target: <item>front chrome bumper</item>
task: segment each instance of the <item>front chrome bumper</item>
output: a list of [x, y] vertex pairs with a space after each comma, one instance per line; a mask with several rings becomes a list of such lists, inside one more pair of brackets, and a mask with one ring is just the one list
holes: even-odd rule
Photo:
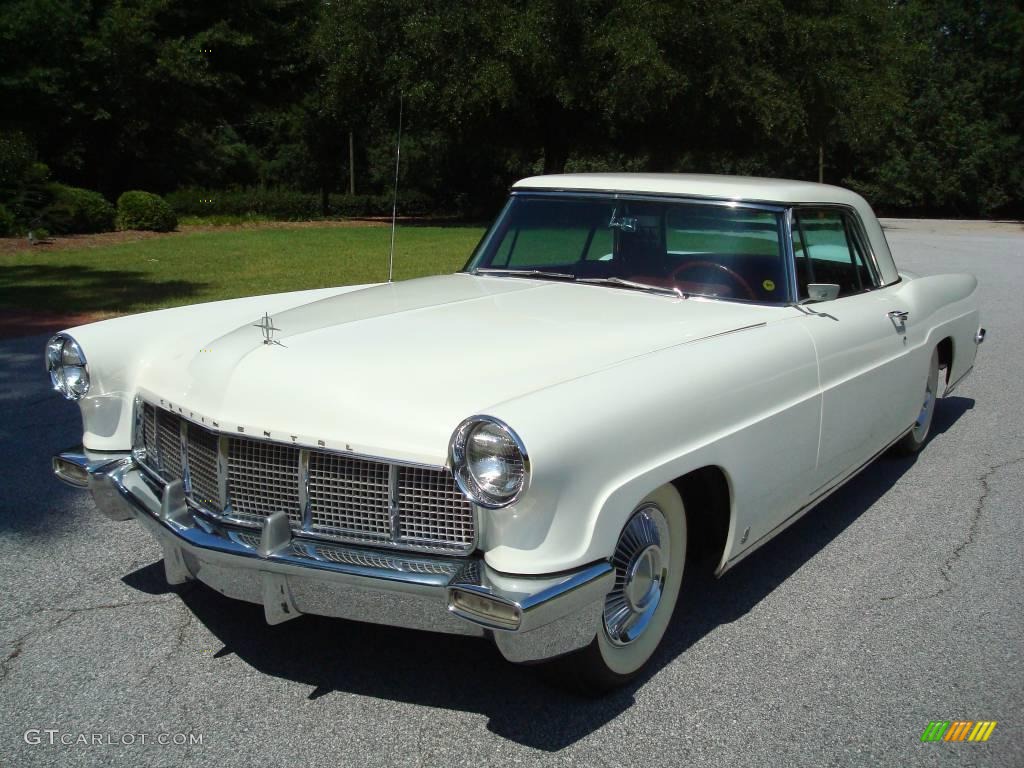
[[[578, 570], [545, 577], [508, 575], [493, 570], [479, 557], [446, 557], [370, 549], [293, 536], [283, 511], [270, 516], [259, 531], [216, 522], [187, 504], [180, 480], [160, 488], [137, 467], [129, 453], [97, 453], [78, 448], [53, 457], [54, 474], [72, 486], [89, 489], [100, 512], [112, 520], [138, 519], [162, 546], [166, 577], [171, 585], [198, 580], [230, 597], [263, 605], [268, 623], [275, 624], [308, 613], [431, 631], [492, 638], [504, 657], [513, 662], [535, 661], [555, 657], [590, 644], [600, 625], [604, 599], [614, 584], [614, 570], [606, 560]], [[477, 611], [476, 606], [489, 606], [497, 611]]]

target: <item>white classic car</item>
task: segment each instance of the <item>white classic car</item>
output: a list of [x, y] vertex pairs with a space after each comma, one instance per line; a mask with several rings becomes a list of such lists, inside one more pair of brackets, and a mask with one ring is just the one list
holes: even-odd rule
[[641, 670], [663, 638], [680, 591], [686, 562], [703, 549], [723, 573], [795, 521], [889, 447], [912, 453], [925, 445], [938, 395], [949, 392], [972, 368], [982, 339], [974, 276], [963, 274], [921, 277], [897, 271], [881, 228], [866, 201], [846, 189], [794, 181], [690, 175], [583, 174], [533, 177], [516, 183], [506, 206], [460, 273], [399, 282], [244, 298], [108, 320], [64, 331], [49, 341], [45, 356], [54, 387], [82, 408], [84, 445], [53, 458], [57, 477], [90, 490], [100, 511], [114, 520], [136, 519], [158, 539], [170, 584], [198, 580], [231, 597], [262, 604], [270, 624], [309, 613], [490, 638], [513, 663], [554, 659], [581, 688], [596, 692], [624, 682]]

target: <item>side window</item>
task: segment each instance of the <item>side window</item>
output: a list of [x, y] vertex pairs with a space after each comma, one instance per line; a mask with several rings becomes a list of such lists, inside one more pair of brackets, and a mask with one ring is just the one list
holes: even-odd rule
[[797, 279], [800, 298], [807, 298], [807, 284], [812, 283], [831, 283], [839, 285], [839, 297], [851, 295], [869, 290], [875, 287], [867, 259], [853, 222], [847, 214], [838, 209], [798, 209], [794, 215], [793, 242]]

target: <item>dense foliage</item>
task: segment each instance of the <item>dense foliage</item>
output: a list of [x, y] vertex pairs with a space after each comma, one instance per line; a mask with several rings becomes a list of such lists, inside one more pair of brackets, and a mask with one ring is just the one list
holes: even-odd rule
[[56, 234], [74, 234], [112, 231], [115, 226], [115, 208], [101, 194], [85, 189], [58, 184], [51, 184], [48, 188], [50, 201], [43, 214], [43, 218], [48, 230]]
[[295, 190], [287, 216], [306, 216], [315, 198], [321, 214], [340, 210], [352, 176], [361, 199], [349, 207], [375, 213], [390, 190], [400, 93], [404, 94], [403, 191], [426, 208], [490, 214], [511, 180], [534, 172], [602, 169], [749, 173], [823, 180], [859, 188], [882, 210], [949, 215], [1024, 215], [1024, 14], [1019, 0], [617, 0], [318, 0], [0, 0], [0, 203], [19, 219], [49, 176], [117, 197], [124, 189], [257, 190], [215, 196], [219, 201], [266, 200], [267, 189]]
[[119, 196], [117, 203], [117, 226], [122, 229], [144, 230], [160, 232], [167, 232], [173, 230], [177, 227], [177, 218], [175, 212], [167, 202], [157, 195], [143, 191], [128, 191]]
[[0, 237], [8, 237], [16, 234], [16, 221], [13, 215], [8, 211], [6, 207], [0, 204]]

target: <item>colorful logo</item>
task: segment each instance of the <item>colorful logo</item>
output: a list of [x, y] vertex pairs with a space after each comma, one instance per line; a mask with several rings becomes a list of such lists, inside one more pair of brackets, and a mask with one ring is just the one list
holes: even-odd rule
[[969, 741], [974, 742], [983, 742], [988, 740], [997, 724], [997, 721], [931, 721], [921, 735], [920, 740], [924, 742], [934, 742], [938, 741], [955, 742]]

